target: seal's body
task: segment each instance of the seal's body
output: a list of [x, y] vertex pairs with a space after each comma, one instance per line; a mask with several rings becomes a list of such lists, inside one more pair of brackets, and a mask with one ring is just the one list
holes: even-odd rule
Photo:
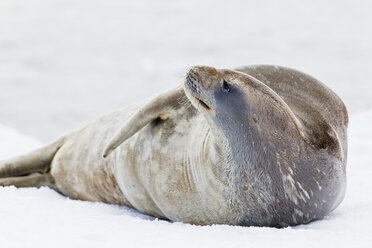
[[222, 198], [223, 186], [220, 181], [214, 181], [215, 173], [212, 160], [217, 161], [216, 154], [210, 151], [212, 141], [209, 136], [209, 128], [200, 114], [193, 107], [184, 105], [181, 98], [175, 98], [172, 112], [168, 115], [166, 120], [156, 119], [137, 132], [116, 149], [114, 153], [106, 158], [101, 157], [106, 144], [123, 124], [123, 120], [128, 120], [143, 104], [128, 107], [118, 112], [113, 113], [91, 124], [77, 133], [70, 136], [54, 157], [51, 168], [51, 174], [55, 180], [55, 185], [60, 192], [72, 198], [93, 201], [101, 201], [134, 207], [140, 211], [156, 217], [200, 224], [204, 224], [213, 222], [226, 223], [228, 218], [221, 218], [228, 214], [228, 209]]
[[226, 224], [235, 225], [284, 226], [306, 223], [323, 217], [340, 204], [345, 192], [345, 169], [347, 153], [347, 138], [346, 131], [348, 120], [346, 108], [340, 99], [329, 89], [312, 77], [288, 68], [269, 66], [252, 66], [230, 70], [217, 70], [211, 67], [195, 66], [187, 72], [184, 88], [180, 87], [138, 104], [130, 106], [99, 119], [81, 130], [67, 135], [47, 146], [24, 156], [0, 163], [0, 185], [33, 186], [47, 185], [72, 198], [93, 201], [100, 201], [133, 207], [147, 214], [161, 218], [196, 224]]

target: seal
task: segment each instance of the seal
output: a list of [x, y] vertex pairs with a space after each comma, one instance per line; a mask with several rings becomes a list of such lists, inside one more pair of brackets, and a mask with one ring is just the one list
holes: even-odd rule
[[338, 206], [344, 197], [346, 181], [347, 139], [348, 117], [346, 107], [337, 95], [316, 79], [301, 72], [284, 67], [258, 65], [238, 68], [234, 70], [221, 69], [205, 66], [194, 66], [187, 71], [184, 85], [105, 116], [80, 130], [66, 135], [46, 146], [28, 154], [0, 163], [0, 186], [31, 187], [48, 186], [69, 197], [82, 200], [96, 201], [129, 206], [149, 215], [164, 219], [202, 225], [219, 224], [250, 226], [266, 226], [281, 227], [306, 223], [322, 218]]

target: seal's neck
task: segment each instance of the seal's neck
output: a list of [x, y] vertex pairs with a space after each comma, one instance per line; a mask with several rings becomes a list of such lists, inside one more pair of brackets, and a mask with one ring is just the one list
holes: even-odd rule
[[187, 146], [185, 159], [187, 164], [190, 169], [195, 184], [203, 188], [212, 185], [209, 185], [211, 181], [215, 181], [214, 178], [220, 178], [220, 173], [217, 165], [221, 163], [221, 159], [220, 146], [216, 142], [215, 138], [210, 127], [204, 119], [205, 118], [201, 118], [195, 122], [195, 124], [192, 129], [189, 133], [189, 141]]
[[194, 186], [194, 190], [210, 196], [216, 199], [222, 197], [224, 191], [227, 185], [224, 179], [225, 167], [225, 159], [222, 144], [219, 139], [214, 136], [212, 128], [208, 124], [204, 117], [201, 117], [193, 123], [195, 124], [189, 132], [189, 139], [186, 151], [185, 160], [186, 165], [189, 175], [190, 180]]

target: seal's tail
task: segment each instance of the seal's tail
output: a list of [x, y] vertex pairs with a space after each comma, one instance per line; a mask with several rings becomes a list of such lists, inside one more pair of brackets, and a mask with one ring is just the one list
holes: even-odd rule
[[0, 186], [8, 186], [13, 185], [17, 187], [35, 187], [53, 184], [53, 180], [49, 172], [50, 171], [51, 163], [55, 155], [64, 143], [67, 137], [65, 136], [52, 143], [27, 154], [7, 160], [0, 162]]

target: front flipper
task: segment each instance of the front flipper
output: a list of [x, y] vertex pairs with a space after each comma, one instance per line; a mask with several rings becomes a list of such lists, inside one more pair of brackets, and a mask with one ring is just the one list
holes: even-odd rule
[[124, 125], [119, 131], [110, 141], [106, 146], [104, 150], [103, 156], [105, 159], [108, 155], [125, 141], [148, 124], [157, 118], [166, 119], [169, 114], [175, 107], [179, 102], [185, 95], [183, 87], [180, 86], [175, 89], [161, 94], [157, 96], [146, 104], [139, 108], [139, 109]]

